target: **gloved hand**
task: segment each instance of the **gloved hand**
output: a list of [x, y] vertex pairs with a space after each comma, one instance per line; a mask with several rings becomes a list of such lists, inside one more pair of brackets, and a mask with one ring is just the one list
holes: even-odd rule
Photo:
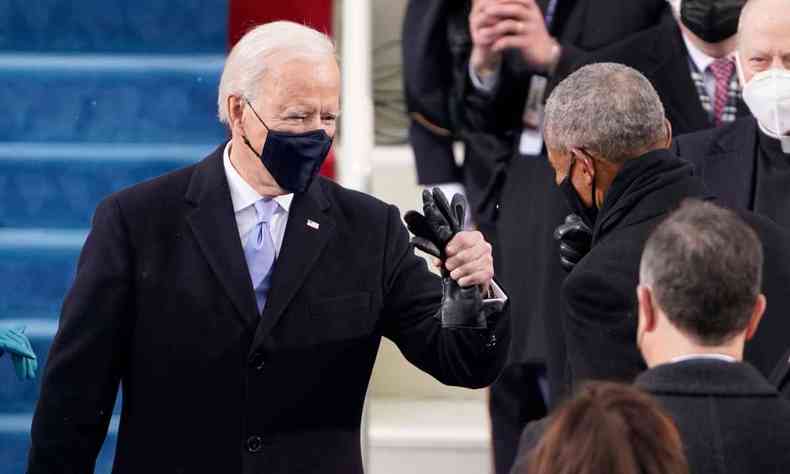
[[404, 219], [409, 229], [414, 236], [411, 240], [412, 245], [440, 260], [442, 264], [441, 268], [443, 291], [443, 297], [439, 315], [443, 328], [463, 328], [486, 329], [488, 325], [488, 317], [492, 314], [500, 312], [505, 304], [498, 300], [483, 300], [479, 288], [473, 287], [463, 288], [451, 277], [444, 264], [447, 257], [446, 246], [463, 227], [465, 221], [467, 204], [462, 194], [456, 194], [450, 203], [440, 189], [434, 187], [433, 191], [423, 190], [423, 214], [411, 210], [405, 214]]
[[35, 379], [37, 367], [37, 358], [28, 339], [24, 334], [25, 327], [12, 329], [0, 329], [0, 357], [6, 351], [10, 353], [17, 377], [21, 380], [31, 379]]
[[592, 231], [577, 214], [571, 214], [566, 217], [565, 222], [556, 228], [554, 232], [554, 238], [560, 242], [559, 246], [560, 262], [563, 268], [568, 272], [572, 271], [575, 266], [590, 250], [592, 241]]

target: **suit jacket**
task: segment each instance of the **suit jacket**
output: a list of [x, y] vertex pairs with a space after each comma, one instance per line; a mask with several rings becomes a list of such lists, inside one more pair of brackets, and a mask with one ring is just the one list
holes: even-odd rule
[[[396, 208], [318, 177], [306, 193], [294, 197], [266, 308], [259, 316], [235, 221], [220, 148], [202, 162], [115, 194], [100, 204], [80, 259], [76, 280], [63, 305], [60, 326], [52, 346], [33, 423], [29, 473], [90, 473], [108, 425], [119, 382], [124, 389], [114, 473], [361, 473], [360, 418], [368, 382], [382, 335], [394, 340], [409, 361], [446, 384], [480, 388], [492, 382], [503, 364], [508, 345], [507, 322], [501, 326], [493, 345], [485, 331], [443, 330], [435, 316], [441, 299], [441, 282], [411, 250], [408, 236]], [[319, 224], [318, 229], [305, 225], [309, 218]]]
[[[670, 9], [666, 9], [659, 24], [614, 45], [584, 56], [575, 68], [588, 64], [603, 62], [612, 62], [624, 64], [641, 72], [652, 84], [661, 99], [675, 136], [711, 128], [713, 124], [702, 106], [697, 88], [691, 77], [688, 52], [676, 19]], [[737, 107], [737, 115], [742, 116], [749, 116], [750, 112], [744, 102], [740, 100]]]
[[723, 127], [702, 131], [678, 137], [673, 141], [673, 150], [678, 156], [695, 164], [696, 172], [703, 180], [708, 188], [722, 204], [735, 209], [752, 209], [754, 192], [754, 179], [757, 154], [758, 125], [755, 119], [749, 115]]
[[[697, 359], [670, 364], [659, 365], [639, 376], [634, 385], [656, 397], [676, 424], [684, 445], [691, 473], [720, 474], [785, 473], [790, 463], [790, 402], [782, 399], [772, 385], [756, 370], [748, 364]], [[526, 456], [537, 444], [548, 423], [545, 419], [527, 426], [522, 435], [516, 467], [513, 472], [526, 473]]]

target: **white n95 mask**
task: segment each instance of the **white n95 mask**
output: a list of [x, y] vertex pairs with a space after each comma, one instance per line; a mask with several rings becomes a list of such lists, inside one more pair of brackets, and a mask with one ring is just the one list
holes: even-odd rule
[[783, 152], [790, 154], [790, 70], [777, 68], [773, 68], [754, 75], [750, 81], [743, 86], [743, 98], [764, 133], [776, 139], [780, 140]]

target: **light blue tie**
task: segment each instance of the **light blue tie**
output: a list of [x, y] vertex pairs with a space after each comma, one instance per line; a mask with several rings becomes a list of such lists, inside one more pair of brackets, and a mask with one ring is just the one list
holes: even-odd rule
[[271, 285], [271, 276], [273, 272], [275, 260], [275, 249], [269, 225], [272, 216], [278, 204], [273, 199], [265, 198], [254, 203], [257, 216], [257, 224], [249, 233], [244, 248], [244, 252], [255, 293], [258, 310], [261, 314], [266, 304], [267, 295]]

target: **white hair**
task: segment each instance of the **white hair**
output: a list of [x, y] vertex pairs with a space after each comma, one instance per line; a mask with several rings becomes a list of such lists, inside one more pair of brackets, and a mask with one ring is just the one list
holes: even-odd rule
[[258, 26], [247, 32], [231, 50], [226, 61], [219, 85], [218, 102], [218, 117], [221, 122], [229, 124], [228, 97], [233, 96], [241, 96], [254, 101], [261, 79], [270, 65], [270, 57], [276, 53], [284, 53], [296, 55], [335, 56], [335, 47], [333, 42], [327, 35], [306, 26], [287, 21], [277, 21]]

